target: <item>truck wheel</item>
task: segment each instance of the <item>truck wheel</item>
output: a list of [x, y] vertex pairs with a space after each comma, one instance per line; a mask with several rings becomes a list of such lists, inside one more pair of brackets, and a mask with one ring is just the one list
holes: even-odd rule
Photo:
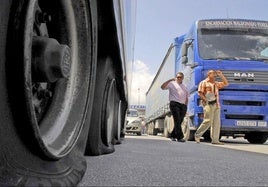
[[150, 124], [152, 123], [148, 123], [147, 125], [146, 123], [147, 134], [150, 135], [151, 135], [150, 128]]
[[174, 128], [174, 120], [172, 116], [169, 116], [168, 118], [167, 125], [167, 129], [169, 134], [171, 134]]
[[169, 120], [169, 118], [167, 115], [164, 120], [164, 137], [169, 138], [170, 137], [170, 133], [168, 132], [168, 128], [167, 128]]
[[[210, 130], [208, 130], [203, 134], [204, 140], [204, 141], [209, 142], [211, 142]], [[219, 137], [219, 139], [220, 139], [220, 138]]]
[[186, 117], [185, 117], [181, 125], [182, 131], [184, 135], [184, 139], [187, 140], [189, 139], [190, 133], [190, 128], [189, 121], [191, 120], [188, 116]]
[[152, 122], [149, 124], [149, 128], [148, 131], [149, 135], [154, 135], [155, 137], [158, 133], [158, 129], [156, 128], [155, 127], [155, 123], [157, 122]]
[[168, 121], [167, 128], [169, 133], [171, 134], [174, 128], [174, 121], [173, 116], [170, 116]]
[[256, 144], [262, 144], [266, 142], [268, 138], [268, 134], [260, 132], [254, 132], [246, 134], [245, 138], [247, 139], [249, 143]]
[[153, 130], [154, 126], [153, 122], [150, 122], [148, 125], [148, 135], [153, 135]]
[[188, 118], [188, 122], [189, 132], [188, 141], [194, 141], [195, 139], [195, 134], [196, 130], [191, 129], [190, 127], [193, 127], [193, 118], [189, 117]]
[[139, 132], [135, 133], [139, 136], [141, 136], [141, 132]]
[[172, 131], [173, 131], [174, 125], [174, 121], [172, 116], [166, 116], [164, 122], [164, 136], [167, 138], [169, 138]]
[[0, 52], [1, 56], [0, 67], [0, 111], [1, 124], [0, 129], [0, 186], [75, 186], [82, 178], [86, 170], [86, 162], [83, 156], [86, 143], [86, 138], [89, 127], [85, 122], [90, 119], [91, 108], [93, 97], [93, 91], [92, 86], [94, 82], [95, 50], [96, 36], [92, 30], [96, 30], [96, 1], [77, 0], [69, 1], [61, 0], [57, 1], [35, 0], [28, 1], [10, 0], [1, 3], [0, 10], [1, 17], [0, 22], [0, 36], [1, 41]]
[[125, 102], [121, 101], [121, 127], [120, 136], [121, 140], [125, 138], [125, 134], [126, 118], [126, 113], [128, 106], [127, 102]]
[[155, 137], [158, 133], [158, 129], [154, 128], [153, 129], [153, 134]]
[[195, 132], [197, 131], [193, 130], [190, 130], [190, 132], [189, 136], [188, 141], [194, 141], [195, 139]]
[[148, 135], [157, 135], [158, 131], [159, 130], [155, 128], [155, 126], [154, 122], [150, 122], [148, 126]]
[[118, 99], [120, 98], [118, 97], [116, 97], [115, 115], [116, 119], [115, 120], [114, 139], [113, 144], [121, 144], [121, 134], [122, 118], [122, 101]]
[[114, 124], [117, 124], [115, 114], [116, 106], [117, 106], [115, 97], [117, 93], [116, 88], [115, 74], [114, 73], [113, 62], [110, 57], [106, 57], [106, 58], [98, 60], [97, 75], [95, 93], [95, 97], [93, 105], [92, 116], [95, 116], [91, 120], [90, 128], [88, 138], [86, 152], [87, 155], [95, 155], [108, 154], [114, 152], [114, 147], [112, 142], [114, 139]]

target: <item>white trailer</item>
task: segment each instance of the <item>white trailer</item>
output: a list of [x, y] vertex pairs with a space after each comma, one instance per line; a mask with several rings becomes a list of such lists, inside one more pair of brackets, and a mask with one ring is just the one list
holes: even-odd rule
[[[176, 54], [180, 48], [180, 46], [175, 46], [173, 42], [169, 48], [165, 57], [159, 69], [148, 90], [146, 94], [146, 109], [145, 120], [149, 135], [156, 135], [161, 132], [165, 137], [169, 137], [169, 136], [173, 129], [174, 123], [169, 106], [169, 92], [166, 90], [162, 90], [161, 87], [162, 84], [169, 79], [175, 77], [176, 73], [176, 63], [174, 63], [176, 60]], [[185, 120], [182, 125], [182, 129], [185, 137], [189, 135], [189, 128], [187, 121]]]
[[171, 117], [169, 106], [168, 93], [168, 91], [163, 91], [161, 88], [161, 84], [170, 78], [174, 77], [175, 73], [175, 68], [174, 64], [175, 58], [175, 49], [173, 44], [171, 44], [165, 57], [157, 73], [146, 94], [146, 111], [145, 115], [146, 125], [148, 130], [148, 134], [151, 135], [157, 135], [157, 133], [164, 133], [164, 134], [167, 138], [169, 133], [167, 129], [172, 130], [171, 128], [167, 128], [167, 124], [171, 124], [169, 123], [165, 123], [170, 121]]

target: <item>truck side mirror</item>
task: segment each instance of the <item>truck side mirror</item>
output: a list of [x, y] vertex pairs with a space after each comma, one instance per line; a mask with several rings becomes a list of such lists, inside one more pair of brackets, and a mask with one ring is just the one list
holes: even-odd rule
[[182, 47], [181, 48], [181, 57], [187, 56], [188, 48], [188, 47], [187, 43], [183, 43]]
[[193, 39], [189, 39], [187, 40], [182, 44], [181, 49], [181, 63], [183, 64], [187, 64], [188, 62], [188, 56], [187, 58], [188, 54], [188, 50], [189, 46], [191, 46], [193, 42]]
[[182, 56], [181, 58], [181, 62], [182, 64], [186, 64], [188, 61], [188, 57], [186, 56]]
[[188, 54], [188, 47], [187, 43], [183, 43], [181, 49], [181, 62], [182, 64], [186, 64], [188, 61], [187, 52]]

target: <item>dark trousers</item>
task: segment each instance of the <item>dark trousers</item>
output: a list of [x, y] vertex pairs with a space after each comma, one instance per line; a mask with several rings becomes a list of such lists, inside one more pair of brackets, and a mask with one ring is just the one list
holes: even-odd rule
[[170, 104], [170, 108], [174, 121], [174, 128], [171, 134], [171, 138], [175, 138], [179, 140], [183, 138], [184, 136], [182, 131], [181, 124], [185, 116], [187, 110], [187, 106], [183, 104], [173, 101], [171, 101]]

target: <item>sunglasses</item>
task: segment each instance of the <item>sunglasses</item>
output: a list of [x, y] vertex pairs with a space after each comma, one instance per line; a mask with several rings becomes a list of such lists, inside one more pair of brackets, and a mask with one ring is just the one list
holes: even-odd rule
[[178, 76], [176, 77], [178, 78], [182, 78], [184, 77]]

